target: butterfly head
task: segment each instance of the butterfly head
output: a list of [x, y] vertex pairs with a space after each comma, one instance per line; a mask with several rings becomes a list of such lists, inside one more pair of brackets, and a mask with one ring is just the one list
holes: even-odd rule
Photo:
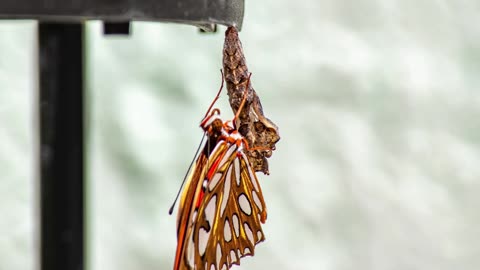
[[206, 132], [210, 134], [214, 133], [218, 133], [221, 132], [223, 126], [223, 122], [221, 118], [220, 117], [220, 110], [216, 108], [214, 109], [213, 109], [211, 113], [206, 116], [201, 122], [200, 127]]

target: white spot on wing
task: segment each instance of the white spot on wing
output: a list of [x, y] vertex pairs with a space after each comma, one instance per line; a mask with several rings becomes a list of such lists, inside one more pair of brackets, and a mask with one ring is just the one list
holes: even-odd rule
[[219, 243], [217, 243], [216, 258], [216, 265], [219, 266], [221, 258], [222, 258], [222, 252], [221, 247]]
[[238, 158], [235, 158], [234, 163], [235, 177], [237, 185], [238, 186], [240, 186], [240, 179], [241, 181], [240, 174], [241, 170], [240, 169], [240, 163]]
[[230, 224], [228, 219], [227, 219], [224, 226], [224, 238], [226, 242], [230, 242], [232, 238], [232, 236]]
[[257, 237], [259, 241], [262, 240], [262, 232], [261, 231], [257, 231]]
[[192, 215], [192, 223], [195, 223], [196, 221], [196, 219], [198, 211], [196, 210], [195, 210]]
[[215, 214], [216, 206], [216, 195], [214, 195], [208, 203], [206, 207], [205, 208], [205, 213], [206, 219], [209, 223], [210, 226], [212, 226], [213, 218]]
[[259, 209], [260, 212], [263, 211], [263, 208], [260, 200], [257, 194], [257, 192], [253, 191], [252, 192], [253, 198], [255, 203]]
[[248, 223], [244, 223], [244, 227], [248, 240], [250, 241], [252, 245], [255, 245], [255, 241], [254, 240], [252, 231], [249, 226]]
[[214, 264], [211, 264], [210, 270], [215, 270], [215, 268]]
[[205, 252], [208, 241], [210, 234], [210, 232], [207, 232], [202, 226], [199, 230], [199, 250], [200, 256], [203, 256]]
[[212, 191], [215, 187], [219, 181], [221, 177], [221, 174], [219, 173], [215, 173], [209, 184], [209, 190]]
[[238, 239], [239, 236], [239, 220], [237, 215], [235, 213], [232, 217], [232, 219], [234, 227], [235, 234]]
[[203, 190], [204, 189], [206, 189], [208, 183], [208, 179], [204, 179], [202, 183]]
[[252, 253], [251, 252], [249, 248], [247, 246], [244, 250], [244, 255], [248, 255]]
[[236, 262], [237, 260], [236, 254], [234, 250], [230, 250], [230, 254], [231, 262]]
[[236, 145], [234, 144], [232, 144], [223, 157], [218, 166], [219, 166], [219, 168], [223, 166], [225, 163], [231, 156], [234, 150], [235, 152], [236, 148]]
[[223, 264], [221, 270], [227, 270], [228, 269], [226, 265], [227, 264]]
[[229, 167], [225, 180], [224, 186], [224, 190], [222, 199], [220, 215], [222, 217], [227, 204], [230, 192], [231, 180], [231, 167]]
[[188, 264], [192, 267], [194, 266], [194, 246], [193, 237], [189, 237], [189, 240], [187, 244], [187, 260]]
[[247, 215], [251, 215], [252, 210], [251, 207], [250, 203], [245, 195], [245, 194], [242, 193], [238, 198], [238, 200], [241, 210]]

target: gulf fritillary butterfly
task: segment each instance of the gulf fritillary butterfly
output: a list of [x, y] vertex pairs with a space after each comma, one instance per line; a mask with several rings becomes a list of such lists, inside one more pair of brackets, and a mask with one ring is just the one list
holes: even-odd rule
[[[218, 98], [223, 87], [223, 72], [222, 75], [222, 85], [216, 97], [210, 106], [200, 125], [204, 131], [207, 141], [203, 149], [198, 156], [182, 192], [177, 221], [177, 246], [174, 270], [227, 270], [234, 264], [240, 265], [240, 258], [254, 255], [255, 245], [265, 240], [261, 226], [266, 220], [267, 212], [261, 188], [244, 150], [249, 148], [247, 142], [233, 126], [237, 116], [243, 106], [245, 99], [233, 120], [224, 122], [220, 118], [220, 111], [212, 108]], [[249, 77], [246, 86], [245, 95], [248, 90]]]

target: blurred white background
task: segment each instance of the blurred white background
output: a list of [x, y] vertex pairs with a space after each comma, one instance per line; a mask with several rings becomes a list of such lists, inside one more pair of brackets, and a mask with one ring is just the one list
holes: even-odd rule
[[[237, 269], [299, 269], [358, 270], [453, 269], [472, 270], [480, 268], [480, 213], [480, 94], [476, 92], [480, 85], [480, 5], [478, 1], [404, 0], [329, 1], [325, 0], [281, 1], [247, 1], [244, 27], [240, 34], [254, 86], [261, 98], [267, 116], [279, 125], [282, 138], [270, 161], [270, 176], [258, 174], [270, 213], [264, 229], [268, 241], [257, 246], [255, 258], [245, 258]], [[97, 21], [87, 24], [88, 130], [88, 265], [91, 270], [116, 269], [172, 269], [176, 243], [175, 217], [166, 214], [202, 135], [198, 123], [219, 87], [224, 27], [215, 34], [199, 34], [194, 27], [152, 23], [134, 23], [131, 37], [104, 37]], [[0, 269], [32, 269], [36, 268], [35, 213], [37, 207], [34, 151], [36, 128], [35, 93], [36, 87], [35, 22], [0, 22], [0, 169], [2, 176], [0, 183], [0, 228], [4, 236], [0, 238]], [[231, 115], [225, 94], [218, 103], [225, 115]]]

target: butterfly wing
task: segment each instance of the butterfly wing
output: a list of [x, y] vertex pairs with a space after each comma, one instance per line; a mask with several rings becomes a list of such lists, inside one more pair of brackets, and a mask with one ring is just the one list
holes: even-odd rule
[[[219, 141], [206, 162], [206, 170], [197, 169], [193, 174], [202, 177], [191, 181], [197, 181], [195, 196], [190, 200], [185, 199], [185, 203], [192, 203], [191, 211], [188, 220], [180, 218], [179, 227], [179, 242], [177, 248], [177, 256], [174, 270], [193, 269], [228, 269], [234, 264], [240, 264], [240, 258], [254, 255], [254, 247], [260, 242], [265, 240], [261, 225], [266, 219], [266, 208], [261, 189], [255, 174], [252, 170], [246, 155], [238, 148], [242, 144], [233, 144], [223, 141]], [[181, 214], [186, 215], [187, 211]]]
[[187, 233], [191, 230], [192, 224], [192, 215], [196, 210], [193, 205], [195, 200], [199, 196], [200, 192], [200, 187], [198, 184], [202, 182], [199, 180], [204, 178], [205, 165], [208, 160], [206, 156], [202, 152], [197, 159], [191, 174], [187, 180], [184, 191], [182, 193], [181, 199], [177, 216], [177, 241], [178, 239], [174, 268], [175, 270], [180, 269], [188, 269], [180, 266], [182, 262], [181, 259], [185, 250], [184, 246], [186, 243], [185, 239]]

